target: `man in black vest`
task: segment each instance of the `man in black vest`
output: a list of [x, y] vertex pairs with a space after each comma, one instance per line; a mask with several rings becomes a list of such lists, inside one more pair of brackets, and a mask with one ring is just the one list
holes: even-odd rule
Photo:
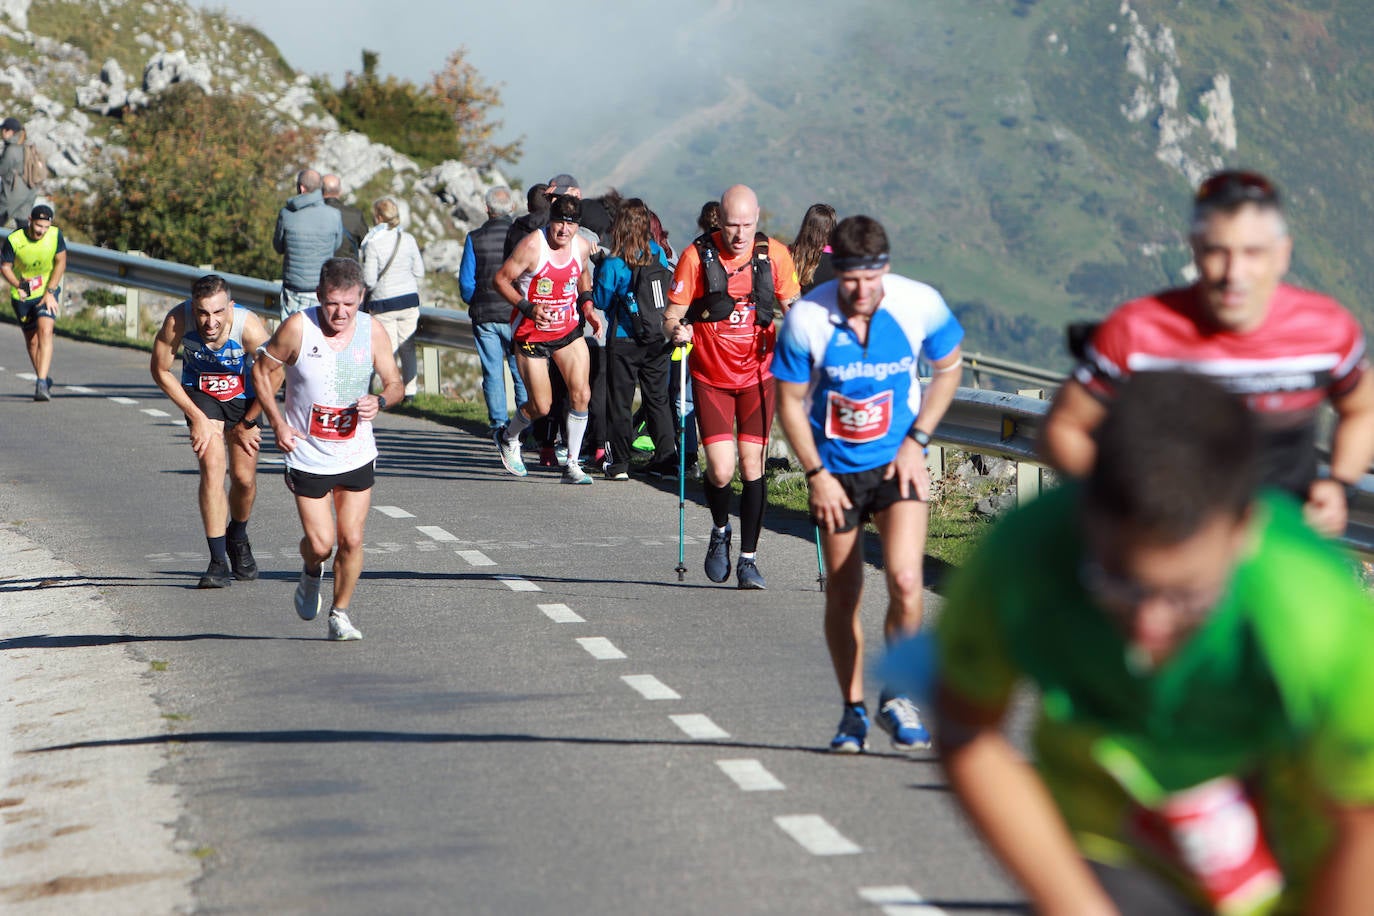
[[326, 205], [338, 211], [343, 224], [345, 235], [344, 241], [335, 250], [335, 257], [345, 257], [359, 260], [359, 250], [361, 242], [368, 230], [368, 224], [364, 213], [361, 209], [343, 202], [341, 198], [342, 188], [339, 176], [331, 174], [322, 177], [321, 191]]
[[516, 364], [512, 343], [511, 306], [492, 286], [492, 280], [505, 261], [505, 242], [512, 223], [515, 202], [510, 188], [499, 186], [489, 190], [486, 196], [487, 222], [467, 235], [459, 274], [460, 292], [468, 307], [483, 374], [483, 393], [488, 409], [490, 428], [495, 430], [504, 428], [508, 422], [503, 365], [508, 365], [513, 381], [516, 404], [526, 403], [528, 397]]

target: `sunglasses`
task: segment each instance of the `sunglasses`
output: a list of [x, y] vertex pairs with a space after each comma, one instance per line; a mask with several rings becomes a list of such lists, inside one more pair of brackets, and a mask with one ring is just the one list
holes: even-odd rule
[[1196, 206], [1221, 207], [1233, 206], [1245, 202], [1252, 202], [1276, 206], [1281, 199], [1277, 187], [1264, 176], [1256, 172], [1239, 170], [1228, 170], [1214, 174], [1201, 183], [1196, 193], [1194, 201]]
[[1159, 601], [1168, 606], [1178, 620], [1186, 626], [1193, 627], [1202, 623], [1214, 610], [1226, 593], [1229, 583], [1222, 583], [1213, 587], [1195, 590], [1151, 588], [1109, 571], [1096, 561], [1084, 559], [1079, 568], [1080, 583], [1101, 610], [1124, 625], [1128, 625], [1142, 604], [1149, 600]]

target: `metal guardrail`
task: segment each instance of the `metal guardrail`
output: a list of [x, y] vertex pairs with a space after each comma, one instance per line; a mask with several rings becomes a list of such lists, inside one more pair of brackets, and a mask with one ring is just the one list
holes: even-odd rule
[[[975, 452], [1009, 458], [1027, 466], [1032, 475], [1018, 475], [1022, 481], [1038, 478], [1038, 455], [1036, 443], [1050, 403], [1040, 399], [976, 388], [960, 388], [934, 440]], [[203, 269], [87, 245], [68, 243], [68, 272], [116, 285], [179, 297], [187, 296], [192, 282], [205, 273]], [[457, 310], [422, 307], [416, 338], [418, 344], [476, 352], [468, 314]], [[1366, 476], [1351, 508], [1345, 545], [1363, 553], [1374, 553], [1374, 476]], [[236, 302], [272, 319], [279, 317], [280, 283], [220, 271], [231, 286]], [[974, 374], [989, 373], [1053, 388], [1063, 383], [1063, 374], [976, 353], [965, 355], [965, 364]]]

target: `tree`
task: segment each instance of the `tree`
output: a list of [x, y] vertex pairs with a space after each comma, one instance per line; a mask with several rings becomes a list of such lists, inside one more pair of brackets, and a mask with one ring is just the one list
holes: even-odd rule
[[466, 60], [467, 48], [460, 45], [447, 59], [443, 70], [434, 76], [429, 88], [430, 92], [443, 103], [451, 115], [463, 161], [480, 169], [489, 169], [501, 161], [516, 164], [521, 154], [522, 138], [500, 146], [494, 144], [491, 137], [504, 125], [502, 120], [489, 120], [488, 110], [500, 107], [500, 93], [497, 87], [487, 85], [473, 65]]
[[393, 76], [378, 78], [377, 71], [379, 54], [365, 49], [362, 53], [363, 73], [346, 73], [344, 86], [337, 90], [317, 80], [316, 88], [322, 103], [345, 130], [355, 130], [412, 158], [424, 166], [431, 166], [448, 159], [460, 159], [462, 151], [452, 126], [449, 110], [440, 99], [423, 89]]
[[75, 206], [70, 221], [85, 229], [96, 243], [124, 250], [141, 249], [151, 256], [189, 264], [212, 263], [218, 269], [258, 277], [276, 277], [280, 260], [271, 247], [272, 229], [290, 177], [313, 153], [314, 135], [298, 130], [274, 131], [266, 127], [256, 102], [247, 96], [208, 95], [192, 84], [178, 84], [156, 98], [147, 110], [127, 114], [115, 140], [128, 150], [115, 160], [109, 175], [95, 180], [91, 197]]

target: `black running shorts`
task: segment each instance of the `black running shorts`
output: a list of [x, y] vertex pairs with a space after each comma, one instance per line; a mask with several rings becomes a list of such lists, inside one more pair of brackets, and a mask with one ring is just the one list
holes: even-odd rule
[[359, 468], [334, 475], [320, 475], [287, 468], [285, 475], [287, 488], [296, 496], [313, 499], [323, 498], [337, 488], [355, 492], [370, 490], [375, 484], [375, 460]]
[[860, 524], [870, 521], [874, 515], [901, 501], [920, 501], [914, 485], [909, 486], [907, 497], [902, 497], [897, 476], [889, 480], [884, 479], [887, 467], [884, 466], [860, 472], [831, 474], [842, 486], [852, 505], [852, 509], [844, 510], [844, 525], [837, 529], [836, 533], [849, 532]]
[[549, 359], [557, 351], [571, 344], [584, 336], [583, 325], [579, 323], [578, 327], [564, 337], [549, 341], [516, 341], [517, 346], [522, 354], [528, 358]]
[[221, 401], [198, 389], [190, 386], [183, 386], [189, 397], [209, 420], [223, 420], [226, 430], [241, 422], [251, 401], [249, 398], [237, 398], [227, 401]]

